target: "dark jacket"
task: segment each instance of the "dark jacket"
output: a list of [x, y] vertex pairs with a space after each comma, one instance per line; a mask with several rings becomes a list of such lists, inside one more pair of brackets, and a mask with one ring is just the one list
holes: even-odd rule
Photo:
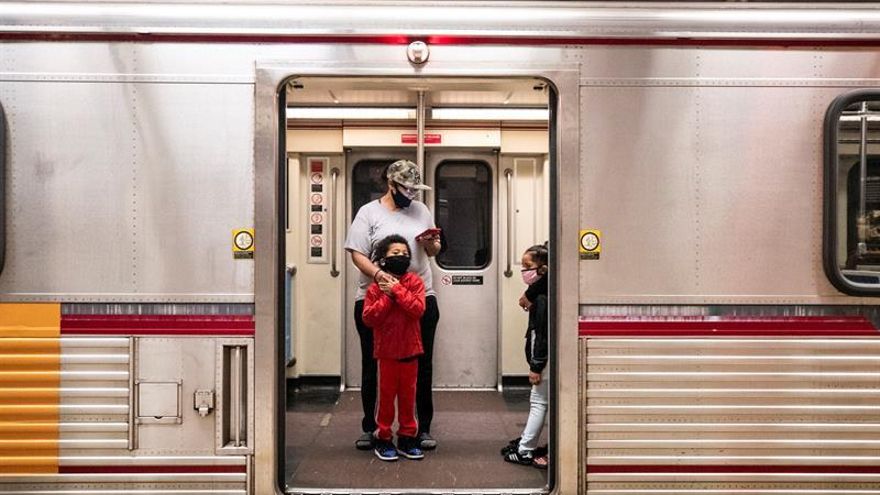
[[543, 276], [526, 290], [527, 297], [532, 303], [529, 310], [528, 327], [526, 332], [525, 353], [530, 370], [535, 373], [541, 373], [547, 364], [548, 356], [548, 313], [547, 290], [547, 277]]
[[421, 278], [413, 272], [408, 272], [399, 279], [400, 283], [392, 289], [393, 297], [383, 293], [376, 282], [370, 285], [365, 296], [363, 315], [363, 322], [373, 329], [373, 357], [377, 359], [404, 359], [424, 354], [421, 338], [420, 320], [425, 310], [425, 289]]

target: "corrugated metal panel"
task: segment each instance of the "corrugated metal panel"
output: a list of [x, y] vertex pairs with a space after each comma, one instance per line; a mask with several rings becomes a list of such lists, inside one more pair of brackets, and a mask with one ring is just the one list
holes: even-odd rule
[[56, 304], [0, 304], [0, 473], [57, 473], [59, 404], [60, 354], [60, 306]]
[[62, 373], [60, 395], [61, 399], [60, 410], [61, 424], [66, 426], [60, 430], [59, 452], [63, 455], [98, 449], [120, 450], [128, 454], [129, 372], [129, 338], [91, 338], [63, 337], [61, 341], [61, 367]]
[[880, 494], [880, 339], [876, 338], [581, 338], [585, 433], [586, 487], [591, 494], [727, 493], [830, 494]]

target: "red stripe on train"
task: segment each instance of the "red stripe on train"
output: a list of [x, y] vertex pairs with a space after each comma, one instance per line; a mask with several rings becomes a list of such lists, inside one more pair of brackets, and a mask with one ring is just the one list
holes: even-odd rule
[[648, 318], [626, 317], [582, 317], [579, 322], [579, 336], [591, 337], [627, 336], [636, 337], [658, 336], [669, 337], [732, 336], [760, 336], [811, 337], [824, 336], [835, 337], [858, 336], [878, 336], [880, 333], [869, 320], [863, 317], [832, 316], [812, 317], [733, 317], [658, 317]]
[[61, 335], [172, 335], [183, 336], [192, 335], [253, 336], [255, 332], [254, 316], [246, 315], [61, 315]]
[[165, 465], [123, 466], [62, 466], [57, 467], [59, 474], [110, 474], [123, 473], [127, 474], [148, 473], [167, 473], [176, 474], [199, 473], [246, 473], [246, 466], [242, 465], [192, 465], [170, 466]]
[[610, 474], [623, 473], [753, 473], [800, 473], [819, 474], [823, 473], [834, 474], [880, 474], [880, 466], [869, 466], [799, 465], [588, 465], [585, 472], [595, 474], [606, 473]]
[[808, 38], [790, 39], [759, 38], [751, 39], [729, 38], [718, 39], [704, 38], [614, 38], [592, 37], [490, 36], [422, 35], [349, 35], [253, 34], [164, 33], [135, 33], [125, 32], [113, 33], [53, 31], [33, 32], [0, 32], [0, 41], [77, 42], [156, 42], [179, 43], [264, 43], [297, 44], [309, 43], [320, 44], [367, 44], [406, 45], [413, 41], [424, 41], [429, 44], [470, 46], [491, 45], [569, 46], [610, 45], [668, 46], [767, 47], [880, 47], [880, 39], [845, 38], [835, 39]]

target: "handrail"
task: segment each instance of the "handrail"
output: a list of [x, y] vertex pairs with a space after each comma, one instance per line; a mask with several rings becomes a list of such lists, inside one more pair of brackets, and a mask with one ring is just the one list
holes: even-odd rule
[[331, 268], [330, 275], [334, 278], [338, 277], [340, 273], [337, 268], [337, 183], [340, 170], [334, 167], [331, 171], [332, 182], [331, 185], [331, 193], [332, 197], [330, 202], [331, 208], [329, 212], [331, 225], [331, 235], [328, 239], [331, 250]]
[[512, 169], [509, 168], [504, 171], [507, 183], [507, 226], [506, 230], [507, 242], [506, 270], [504, 272], [504, 276], [508, 278], [513, 276], [512, 268], [513, 246], [512, 248], [513, 236], [512, 230], [513, 226], [512, 217], [513, 213], [512, 186], [512, 177], [513, 173]]
[[504, 169], [504, 176], [507, 180], [507, 268], [504, 272], [504, 276], [508, 278], [513, 277], [513, 272], [512, 268], [513, 264], [513, 170], [509, 169]]
[[292, 323], [293, 319], [292, 308], [292, 303], [294, 291], [293, 279], [297, 271], [296, 265], [288, 264], [285, 271], [285, 355], [286, 367], [293, 367], [296, 363], [296, 359], [293, 352], [294, 348], [292, 332]]

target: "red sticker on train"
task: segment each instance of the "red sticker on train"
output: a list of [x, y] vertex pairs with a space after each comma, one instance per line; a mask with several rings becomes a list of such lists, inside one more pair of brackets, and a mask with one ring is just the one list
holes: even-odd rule
[[[424, 134], [424, 144], [440, 144], [442, 141], [442, 134]], [[418, 138], [417, 134], [401, 134], [401, 144], [416, 144]]]

